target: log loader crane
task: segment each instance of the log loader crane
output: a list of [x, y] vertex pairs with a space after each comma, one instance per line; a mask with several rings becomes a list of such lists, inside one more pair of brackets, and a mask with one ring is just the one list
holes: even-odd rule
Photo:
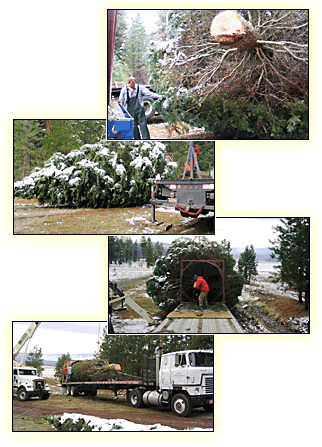
[[[51, 393], [49, 386], [46, 384], [46, 380], [38, 376], [36, 367], [23, 366], [28, 346], [27, 342], [30, 340], [34, 333], [41, 323], [42, 322], [32, 322], [14, 347], [13, 350], [13, 395], [18, 397], [19, 401], [27, 401], [31, 397], [38, 396], [40, 399], [45, 400], [49, 398]], [[26, 344], [26, 347], [21, 360], [17, 361], [17, 357], [21, 350]]]

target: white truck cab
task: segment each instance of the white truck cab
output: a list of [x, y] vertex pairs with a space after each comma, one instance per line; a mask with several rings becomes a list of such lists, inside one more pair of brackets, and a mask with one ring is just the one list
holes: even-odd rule
[[27, 401], [31, 397], [38, 396], [40, 399], [45, 400], [49, 398], [51, 393], [49, 386], [46, 384], [46, 380], [43, 378], [38, 376], [36, 368], [32, 367], [24, 366], [13, 366], [13, 395], [18, 397], [19, 401]]
[[179, 416], [188, 416], [191, 412], [193, 407], [201, 406], [207, 411], [211, 411], [213, 407], [214, 389], [213, 391], [214, 375], [213, 370], [214, 358], [212, 350], [188, 350], [168, 353], [160, 355], [160, 364], [159, 369], [157, 364], [157, 369], [158, 373], [155, 391], [147, 391], [143, 396], [143, 403], [151, 405], [170, 405], [173, 413]]

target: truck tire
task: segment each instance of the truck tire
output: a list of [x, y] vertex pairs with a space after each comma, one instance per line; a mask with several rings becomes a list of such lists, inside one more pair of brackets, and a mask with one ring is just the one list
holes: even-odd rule
[[44, 394], [41, 396], [41, 400], [45, 400], [49, 399], [50, 395], [51, 394]]
[[27, 401], [29, 398], [29, 393], [23, 388], [21, 388], [18, 392], [18, 397], [19, 401]]
[[187, 395], [183, 394], [177, 394], [172, 398], [171, 403], [171, 408], [173, 413], [178, 416], [183, 417], [189, 416], [192, 410], [192, 407], [191, 400]]
[[203, 406], [203, 407], [206, 412], [213, 412], [214, 410], [214, 405], [212, 404], [207, 404]]
[[96, 397], [97, 395], [97, 389], [91, 389], [90, 391], [89, 389], [88, 395], [92, 397]]
[[72, 386], [70, 390], [70, 395], [74, 397], [79, 395], [79, 391], [77, 387], [76, 386]]
[[155, 109], [153, 108], [152, 103], [150, 98], [145, 96], [144, 98], [143, 96], [144, 105], [145, 115], [147, 120], [153, 117], [155, 113]]
[[143, 406], [142, 392], [138, 389], [133, 389], [130, 393], [129, 397], [129, 401], [132, 407], [139, 408]]

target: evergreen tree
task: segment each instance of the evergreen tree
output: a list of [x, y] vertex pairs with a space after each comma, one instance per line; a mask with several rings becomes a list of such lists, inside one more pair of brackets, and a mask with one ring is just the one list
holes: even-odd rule
[[259, 275], [258, 274], [257, 270], [258, 262], [256, 258], [256, 252], [252, 244], [250, 247], [246, 245], [245, 249], [240, 255], [238, 262], [238, 270], [240, 274], [242, 274], [243, 277], [246, 284], [250, 284], [251, 278], [253, 276]]
[[273, 253], [271, 256], [278, 259], [280, 263], [276, 268], [277, 271], [274, 276], [274, 282], [280, 281], [295, 289], [299, 295], [299, 302], [302, 302], [302, 295], [305, 294], [305, 306], [308, 310], [310, 301], [310, 218], [287, 218], [281, 220], [283, 224], [273, 227], [277, 234], [277, 239], [269, 242], [274, 245], [270, 249]]
[[163, 310], [167, 313], [176, 308], [180, 302], [180, 278], [181, 260], [224, 260], [225, 264], [225, 276], [224, 280], [225, 288], [225, 299], [227, 306], [232, 307], [238, 303], [238, 296], [241, 295], [243, 284], [242, 276], [234, 270], [235, 261], [231, 253], [230, 243], [224, 240], [220, 245], [216, 242], [210, 242], [206, 237], [198, 237], [193, 240], [187, 240], [184, 238], [180, 238], [174, 241], [170, 246], [163, 257], [159, 258], [156, 263], [152, 277], [147, 281], [146, 286], [147, 293], [152, 297], [154, 302]]
[[137, 377], [143, 377], [148, 364], [153, 371], [155, 363], [155, 348], [162, 342], [164, 353], [180, 350], [193, 349], [213, 349], [213, 336], [205, 335], [149, 335], [144, 337], [135, 335], [109, 335], [104, 328], [99, 347], [99, 351], [97, 357], [102, 359], [106, 359], [111, 363], [116, 363], [121, 365], [122, 373], [128, 374]]
[[145, 236], [142, 236], [140, 240], [140, 245], [142, 252], [142, 258], [145, 259], [146, 259], [146, 250], [147, 242]]
[[109, 236], [108, 239], [108, 255], [109, 263], [111, 264], [114, 262], [116, 264], [118, 258], [117, 247], [117, 237], [113, 236]]
[[132, 264], [133, 256], [133, 243], [131, 238], [126, 238], [125, 243], [125, 254], [126, 260], [124, 261], [130, 265]]
[[63, 369], [64, 366], [66, 361], [71, 359], [71, 358], [69, 353], [65, 354], [64, 354], [58, 358], [58, 359], [55, 366], [55, 371], [54, 376], [62, 380], [64, 376]]
[[71, 120], [53, 119], [55, 120], [48, 120], [48, 124], [47, 129], [43, 143], [43, 150], [46, 158], [48, 158], [58, 151], [64, 154], [66, 154], [77, 147], [76, 143], [73, 137], [73, 129], [72, 125]]
[[32, 169], [36, 165], [44, 161], [45, 157], [40, 148], [40, 142], [43, 136], [43, 132], [39, 120], [14, 120], [14, 180], [20, 179], [26, 176]]
[[133, 245], [133, 262], [137, 262], [137, 261], [139, 258], [139, 248], [137, 240], [136, 239]]
[[116, 241], [116, 246], [117, 258], [119, 265], [125, 263], [126, 261], [126, 253], [124, 243], [122, 239], [121, 238], [117, 238]]
[[163, 256], [164, 252], [164, 250], [162, 245], [158, 240], [155, 244], [155, 259], [159, 258], [159, 257]]
[[[127, 26], [126, 21], [126, 11], [124, 10], [117, 10], [117, 24], [115, 32], [115, 40], [114, 51], [115, 55], [118, 55], [120, 51], [124, 41], [124, 37], [126, 30]], [[114, 66], [113, 69], [114, 71]]]
[[28, 353], [25, 362], [26, 366], [31, 366], [37, 369], [37, 374], [41, 374], [42, 370], [43, 372], [43, 367], [42, 350], [36, 346], [35, 346], [33, 350]]
[[147, 267], [153, 266], [155, 261], [154, 257], [153, 248], [152, 242], [150, 237], [148, 237], [146, 245], [145, 255], [147, 264]]
[[148, 82], [148, 78], [147, 51], [148, 37], [142, 21], [142, 19], [139, 13], [137, 13], [136, 17], [131, 19], [131, 23], [126, 32], [123, 46], [122, 47], [121, 55], [120, 59], [128, 66], [131, 71], [130, 75], [135, 76], [137, 83], [143, 84]]

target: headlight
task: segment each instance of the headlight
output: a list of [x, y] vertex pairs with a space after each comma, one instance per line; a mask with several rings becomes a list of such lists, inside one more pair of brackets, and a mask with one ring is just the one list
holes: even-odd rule
[[200, 393], [200, 389], [199, 388], [195, 388], [195, 394], [199, 394]]

